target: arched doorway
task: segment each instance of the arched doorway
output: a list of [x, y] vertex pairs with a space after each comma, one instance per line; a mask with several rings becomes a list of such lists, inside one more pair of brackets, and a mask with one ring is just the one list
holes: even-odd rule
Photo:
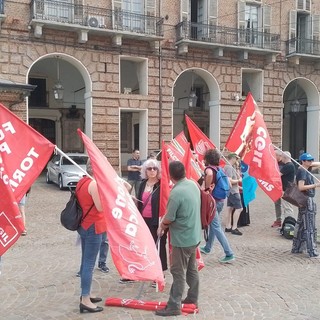
[[307, 79], [303, 78], [296, 78], [290, 82], [284, 90], [283, 99], [284, 106], [283, 113], [282, 142], [282, 149], [290, 151], [293, 158], [298, 158], [300, 152], [305, 151], [312, 153], [317, 160], [319, 156], [319, 93], [314, 83]]
[[[92, 123], [91, 80], [87, 71], [80, 61], [68, 55], [57, 53], [53, 53], [44, 56], [35, 61], [29, 70], [27, 77], [27, 82], [38, 86], [28, 99], [28, 120], [31, 126], [41, 133], [65, 152], [83, 152], [83, 146], [77, 135], [77, 128], [81, 128], [88, 136], [92, 136]], [[63, 89], [57, 93], [57, 86]]]
[[216, 80], [207, 70], [196, 68], [192, 68], [182, 72], [176, 79], [173, 90], [174, 101], [173, 106], [173, 137], [183, 130], [186, 131], [184, 117], [186, 113], [198, 126], [214, 143], [218, 148], [220, 144], [220, 90]]

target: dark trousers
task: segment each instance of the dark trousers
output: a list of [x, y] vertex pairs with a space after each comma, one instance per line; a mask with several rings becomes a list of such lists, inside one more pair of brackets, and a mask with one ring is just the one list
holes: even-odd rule
[[199, 278], [196, 260], [196, 250], [197, 246], [187, 247], [183, 248], [177, 247], [172, 246], [172, 259], [171, 266], [170, 270], [173, 277], [173, 282], [170, 291], [170, 296], [167, 305], [168, 308], [173, 309], [181, 309], [181, 303], [182, 297], [185, 287], [185, 283], [187, 283], [189, 287], [186, 298], [190, 301], [196, 303], [198, 302], [199, 288]]

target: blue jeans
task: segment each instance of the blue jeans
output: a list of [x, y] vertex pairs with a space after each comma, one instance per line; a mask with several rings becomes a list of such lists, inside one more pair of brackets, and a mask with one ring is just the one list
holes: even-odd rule
[[80, 272], [81, 280], [81, 296], [86, 296], [90, 295], [93, 273], [93, 271], [98, 253], [101, 245], [102, 238], [102, 234], [95, 234], [95, 227], [93, 223], [86, 231], [81, 227], [77, 230], [81, 238], [81, 248], [82, 252]]
[[216, 237], [222, 246], [226, 256], [230, 256], [234, 254], [233, 253], [227, 238], [222, 228], [220, 220], [220, 213], [222, 212], [224, 204], [224, 201], [217, 201], [216, 204], [216, 212], [215, 216], [210, 225], [209, 230], [208, 240], [206, 243], [205, 247], [205, 251], [210, 252], [215, 238]]
[[109, 246], [106, 232], [105, 232], [103, 233], [102, 234], [102, 239], [100, 247], [99, 258], [98, 262], [106, 264], [107, 256], [109, 248]]

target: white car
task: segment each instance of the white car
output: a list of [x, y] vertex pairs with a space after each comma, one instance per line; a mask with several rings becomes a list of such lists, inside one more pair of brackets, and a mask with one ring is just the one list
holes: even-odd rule
[[81, 167], [84, 171], [84, 172], [74, 164], [70, 160], [64, 156], [59, 154], [53, 156], [47, 165], [46, 181], [48, 184], [53, 183], [57, 184], [61, 190], [65, 189], [67, 187], [75, 187], [80, 179], [85, 175], [86, 168], [86, 164], [88, 159], [88, 155], [81, 153], [66, 153], [66, 155]]

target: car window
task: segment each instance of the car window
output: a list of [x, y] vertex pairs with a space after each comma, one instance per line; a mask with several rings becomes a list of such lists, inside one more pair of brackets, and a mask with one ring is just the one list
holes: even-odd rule
[[86, 165], [88, 157], [86, 156], [75, 156], [70, 158], [78, 164], [81, 165]]
[[62, 165], [73, 165], [73, 164], [69, 159], [65, 158], [63, 158], [62, 161]]

